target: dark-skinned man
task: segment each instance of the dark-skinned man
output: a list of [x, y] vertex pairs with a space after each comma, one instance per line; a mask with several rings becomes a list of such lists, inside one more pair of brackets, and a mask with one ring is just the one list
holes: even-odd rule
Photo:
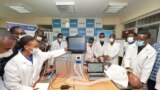
[[0, 30], [0, 90], [7, 90], [5, 86], [4, 85], [2, 78], [4, 71], [4, 66], [6, 65], [7, 61], [4, 61], [6, 60], [1, 58], [8, 57], [13, 53], [12, 49], [15, 45], [16, 43], [16, 39], [11, 33], [6, 30]]
[[129, 81], [130, 85], [132, 86], [133, 90], [147, 90], [146, 84], [149, 77], [151, 73], [156, 57], [156, 50], [148, 43], [149, 37], [150, 39], [150, 34], [147, 32], [143, 32], [138, 34], [136, 42], [133, 45], [129, 46], [124, 57], [124, 65], [126, 68], [128, 73]]

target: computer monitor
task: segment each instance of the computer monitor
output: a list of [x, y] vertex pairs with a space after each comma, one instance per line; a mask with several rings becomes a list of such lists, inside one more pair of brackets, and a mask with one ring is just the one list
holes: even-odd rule
[[68, 37], [68, 50], [72, 52], [73, 53], [82, 53], [86, 51], [86, 41], [85, 37], [77, 36], [72, 36]]

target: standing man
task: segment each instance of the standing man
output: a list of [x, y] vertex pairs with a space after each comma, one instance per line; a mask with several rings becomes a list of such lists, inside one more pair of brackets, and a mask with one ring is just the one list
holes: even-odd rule
[[110, 61], [111, 61], [112, 64], [117, 64], [118, 65], [119, 58], [118, 60], [120, 49], [120, 44], [116, 42], [115, 43], [115, 38], [116, 38], [115, 34], [111, 34], [110, 37], [109, 41], [110, 39], [110, 43], [108, 43], [106, 48], [105, 51], [106, 58]]
[[153, 45], [153, 46], [157, 52], [157, 55], [155, 63], [150, 76], [148, 82], [147, 81], [148, 90], [156, 90], [155, 87], [156, 82], [156, 78], [158, 71], [160, 67], [160, 43], [157, 43]]
[[128, 73], [129, 76], [132, 75], [130, 76], [136, 75], [134, 76], [138, 78], [138, 80], [134, 81], [135, 79], [131, 77], [129, 77], [129, 80], [129, 81], [133, 82], [129, 84], [134, 87], [132, 88], [136, 89], [140, 89], [140, 90], [144, 88], [147, 82], [152, 70], [156, 57], [156, 51], [148, 42], [149, 34], [146, 32], [138, 34], [136, 44], [134, 44], [129, 47], [128, 48], [124, 57], [124, 65], [129, 72]]
[[2, 78], [2, 77], [4, 73], [4, 68], [7, 62], [8, 61], [6, 61], [3, 59], [1, 58], [8, 57], [13, 53], [12, 49], [15, 45], [16, 43], [16, 39], [11, 33], [6, 30], [0, 30], [0, 90], [7, 90], [5, 86], [4, 85]]
[[58, 32], [57, 39], [54, 41], [53, 42], [51, 48], [51, 50], [56, 50], [61, 49], [67, 47], [67, 43], [65, 42], [63, 38], [63, 34], [59, 33]]
[[95, 42], [94, 53], [95, 56], [98, 61], [99, 62], [103, 62], [104, 60], [104, 55], [105, 49], [107, 45], [107, 43], [105, 41], [105, 34], [104, 33], [100, 33], [99, 36], [99, 41]]

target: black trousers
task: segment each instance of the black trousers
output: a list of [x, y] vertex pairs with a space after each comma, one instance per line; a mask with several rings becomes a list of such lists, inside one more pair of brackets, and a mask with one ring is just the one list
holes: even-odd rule
[[149, 79], [147, 83], [148, 90], [156, 90], [155, 87], [156, 82], [152, 80]]

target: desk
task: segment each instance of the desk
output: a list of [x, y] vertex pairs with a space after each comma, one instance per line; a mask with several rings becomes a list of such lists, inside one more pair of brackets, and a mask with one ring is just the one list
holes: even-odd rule
[[[73, 56], [73, 58], [78, 55], [72, 55], [71, 59], [69, 60], [72, 62], [67, 62], [67, 65], [68, 63], [71, 67], [68, 74], [65, 74], [67, 70], [64, 69], [66, 68], [65, 65], [64, 60], [61, 61], [60, 59], [62, 59], [62, 58], [58, 58], [56, 65], [58, 67], [56, 67], [59, 74], [55, 79], [51, 82], [48, 90], [62, 90], [60, 89], [61, 85], [67, 85], [66, 80], [73, 75], [73, 69], [72, 65], [75, 61], [74, 60], [76, 59], [72, 59]], [[71, 85], [70, 85], [71, 87], [67, 90], [119, 90], [112, 81], [107, 81], [105, 82], [97, 83], [97, 84], [89, 86]], [[86, 66], [84, 69], [84, 73], [87, 77], [86, 68]], [[69, 58], [68, 57], [70, 56], [68, 55], [65, 56], [67, 58], [64, 58], [64, 56], [63, 57], [63, 59]], [[62, 69], [63, 68], [62, 72], [60, 69]]]

